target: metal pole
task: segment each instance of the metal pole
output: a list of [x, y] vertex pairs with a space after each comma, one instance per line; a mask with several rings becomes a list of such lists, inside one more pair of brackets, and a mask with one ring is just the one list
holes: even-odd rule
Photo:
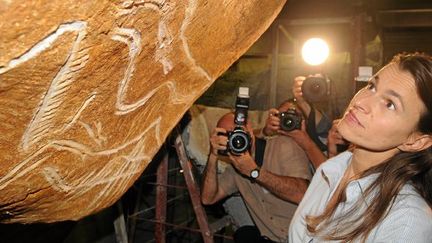
[[165, 228], [165, 224], [163, 224], [166, 220], [167, 198], [167, 187], [162, 185], [167, 184], [168, 166], [168, 152], [166, 151], [164, 156], [157, 170], [157, 182], [158, 186], [156, 188], [156, 214], [155, 216], [158, 221], [162, 223], [156, 223], [155, 228], [155, 236], [156, 242], [161, 243], [165, 243], [166, 241]]
[[270, 82], [269, 89], [270, 87], [269, 93], [268, 108], [276, 107], [277, 95], [277, 89], [278, 73], [278, 69], [279, 47], [279, 24], [276, 20], [272, 26], [272, 39], [273, 37], [272, 54], [271, 73]]
[[356, 88], [356, 83], [355, 79], [358, 75], [358, 67], [365, 64], [365, 54], [364, 37], [365, 27], [366, 15], [364, 12], [355, 16], [354, 19], [353, 26], [352, 24], [354, 39], [353, 37], [352, 56], [352, 62], [351, 83], [352, 81], [351, 90], [351, 94], [354, 95]]
[[204, 243], [213, 243], [213, 235], [209, 227], [207, 216], [201, 203], [200, 196], [200, 192], [197, 185], [192, 172], [192, 166], [191, 162], [187, 157], [183, 142], [179, 133], [175, 140], [175, 146], [179, 160], [181, 166], [183, 170], [183, 173], [187, 187], [188, 187], [189, 193], [197, 219], [203, 239]]

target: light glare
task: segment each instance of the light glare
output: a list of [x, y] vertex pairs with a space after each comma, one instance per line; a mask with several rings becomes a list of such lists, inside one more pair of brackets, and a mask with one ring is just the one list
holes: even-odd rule
[[326, 42], [323, 40], [319, 38], [312, 38], [308, 40], [307, 40], [303, 46], [302, 49], [302, 56], [305, 62], [309, 64], [314, 66], [322, 64], [327, 58], [329, 55], [329, 48]]

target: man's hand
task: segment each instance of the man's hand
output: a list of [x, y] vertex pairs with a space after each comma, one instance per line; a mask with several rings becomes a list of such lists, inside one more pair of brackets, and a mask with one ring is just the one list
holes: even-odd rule
[[311, 107], [308, 102], [304, 99], [302, 89], [303, 82], [307, 78], [303, 76], [299, 76], [294, 78], [294, 82], [293, 84], [292, 91], [293, 95], [296, 100], [297, 105], [301, 110], [305, 117], [308, 117], [310, 112], [311, 112]]
[[251, 156], [249, 152], [246, 152], [238, 156], [236, 156], [229, 154], [229, 157], [232, 164], [237, 170], [239, 172], [244, 175], [248, 177], [250, 176], [251, 171], [257, 167], [256, 163], [252, 157]]
[[288, 136], [294, 139], [297, 144], [304, 150], [305, 150], [310, 146], [313, 141], [310, 137], [306, 131], [306, 129], [305, 120], [303, 120], [301, 125], [301, 129], [295, 129], [291, 131], [279, 130], [278, 133], [282, 135]]
[[338, 122], [339, 124], [340, 119], [335, 119], [337, 120], [334, 120], [331, 128], [329, 131], [327, 139], [328, 155], [330, 157], [332, 157], [338, 154], [337, 147], [338, 143], [339, 145], [343, 145], [347, 143], [346, 142], [338, 131], [337, 128]]
[[277, 109], [273, 108], [271, 108], [268, 112], [268, 116], [267, 118], [265, 127], [263, 129], [263, 135], [265, 136], [269, 136], [276, 135], [278, 130], [280, 129], [280, 123], [279, 112]]
[[303, 83], [306, 78], [307, 77], [301, 76], [297, 76], [299, 77], [295, 77], [292, 89], [293, 96], [295, 97], [297, 103], [300, 104], [301, 104], [306, 102], [303, 97], [302, 86]]
[[210, 139], [210, 150], [211, 154], [217, 156], [218, 154], [218, 150], [226, 150], [227, 146], [228, 139], [227, 136], [223, 135], [218, 135], [218, 133], [221, 133], [226, 134], [226, 129], [216, 127], [212, 132]]

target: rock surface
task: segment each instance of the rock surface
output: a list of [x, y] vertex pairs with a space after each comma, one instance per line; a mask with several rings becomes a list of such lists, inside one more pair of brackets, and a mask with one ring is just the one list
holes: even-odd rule
[[78, 0], [0, 0], [0, 159], [0, 223], [18, 222], [25, 223], [76, 220], [110, 206], [134, 183], [163, 143], [166, 137], [192, 103], [265, 31], [281, 9], [285, 0], [266, 1], [258, 0], [185, 0], [179, 1], [157, 0], [94, 0], [90, 1]]

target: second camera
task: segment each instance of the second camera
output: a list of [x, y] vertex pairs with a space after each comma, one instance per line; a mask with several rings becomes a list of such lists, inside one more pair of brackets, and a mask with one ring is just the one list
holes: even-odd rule
[[297, 113], [295, 108], [291, 108], [284, 112], [279, 113], [280, 123], [281, 130], [290, 131], [297, 129], [301, 129], [302, 117]]

